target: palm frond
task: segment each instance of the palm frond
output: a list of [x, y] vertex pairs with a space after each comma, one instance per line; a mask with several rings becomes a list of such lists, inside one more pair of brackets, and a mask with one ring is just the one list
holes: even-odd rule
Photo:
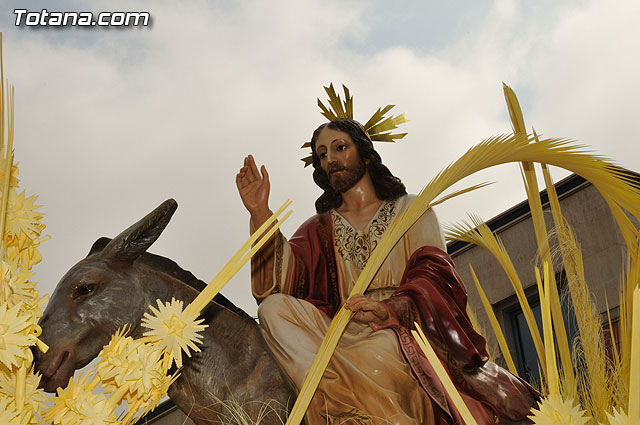
[[[521, 168], [526, 192], [539, 251], [542, 262], [548, 263], [553, 271], [553, 266], [546, 229], [535, 169], [533, 162], [529, 161], [522, 161]], [[557, 291], [550, 294], [553, 321], [556, 331], [557, 343], [563, 370], [563, 389], [567, 398], [575, 399], [577, 388], [571, 358], [570, 350], [558, 293]], [[506, 85], [503, 85], [509, 111], [515, 135], [524, 140], [526, 133], [523, 115], [516, 96], [512, 89]], [[551, 273], [550, 277], [552, 286], [556, 288], [555, 274]], [[534, 140], [538, 142], [539, 138], [533, 129]]]
[[494, 235], [486, 224], [478, 216], [470, 215], [471, 224], [466, 222], [452, 227], [448, 227], [446, 231], [447, 239], [464, 241], [484, 248], [492, 254], [500, 264], [509, 279], [515, 292], [527, 324], [529, 328], [537, 355], [541, 362], [542, 372], [542, 376], [546, 381], [546, 368], [545, 363], [541, 361], [544, 357], [544, 347], [540, 333], [534, 315], [527, 298], [522, 283], [507, 251], [501, 240]]
[[466, 405], [441, 362], [419, 325], [416, 322], [414, 325], [416, 329], [411, 332], [435, 372], [456, 409], [459, 413], [466, 425], [477, 425], [477, 422]]
[[618, 340], [615, 334], [611, 317], [608, 301], [605, 296], [607, 316], [607, 322], [609, 333], [611, 348], [613, 353], [612, 360], [610, 365], [611, 369], [611, 380], [610, 387], [612, 390], [612, 398], [614, 406], [626, 406], [628, 395], [628, 389], [624, 378], [621, 357], [618, 347]]
[[633, 291], [633, 302], [632, 331], [629, 374], [630, 378], [629, 399], [629, 423], [640, 423], [640, 403], [637, 402], [640, 400], [640, 379], [637, 378], [640, 376], [640, 287], [637, 286]]
[[493, 184], [493, 182], [484, 182], [459, 190], [435, 200], [431, 205], [435, 206], [448, 200], [453, 198], [470, 192]]
[[[624, 398], [622, 402], [622, 408], [626, 407], [628, 412], [630, 400], [636, 400], [631, 398], [631, 387], [632, 383], [636, 378], [631, 373], [631, 366], [633, 362], [633, 346], [632, 339], [634, 330], [636, 310], [640, 310], [637, 303], [634, 305], [633, 297], [636, 289], [640, 286], [640, 249], [637, 245], [635, 250], [628, 252], [626, 268], [623, 274], [620, 297], [620, 371], [621, 381], [617, 389], [617, 393], [629, 395], [628, 399]], [[636, 243], [640, 244], [640, 240]]]
[[503, 333], [490, 303], [482, 287], [472, 266], [469, 265], [472, 276], [483, 305], [488, 316], [493, 330], [496, 337], [503, 356], [510, 372], [515, 375], [518, 375], [516, 367], [510, 352]]
[[211, 281], [185, 309], [185, 313], [192, 315], [198, 315], [203, 308], [209, 303], [239, 270], [271, 237], [291, 214], [291, 210], [286, 213], [278, 222], [277, 219], [290, 205], [291, 201], [287, 200], [261, 227], [257, 229], [245, 243]]
[[[0, 146], [4, 147], [5, 129], [7, 132], [7, 140], [6, 151], [0, 150], [0, 155], [4, 161], [3, 178], [1, 182], [1, 190], [2, 196], [0, 208], [0, 234], [4, 235], [5, 233], [7, 210], [9, 198], [9, 189], [12, 175], [14, 160], [13, 144], [14, 136], [14, 90], [13, 86], [8, 86], [7, 105], [5, 106], [5, 93], [3, 67], [0, 65], [1, 70], [0, 75]], [[4, 258], [6, 247], [6, 242], [4, 236], [0, 242], [0, 258]], [[6, 107], [7, 122], [5, 127], [5, 107]], [[2, 48], [0, 38], [0, 49]], [[0, 62], [1, 60], [1, 51], [0, 53]]]
[[603, 197], [608, 205], [620, 229], [629, 253], [633, 256], [637, 245], [637, 242], [640, 237], [640, 233], [628, 216], [625, 213], [619, 204], [608, 196], [603, 194]]
[[511, 120], [514, 134], [526, 134], [526, 127], [524, 122], [524, 118], [520, 107], [519, 102], [515, 93], [509, 86], [503, 83], [503, 91], [505, 96], [505, 100], [507, 104], [508, 110]]
[[558, 197], [547, 166], [543, 163], [542, 168], [558, 240], [558, 244], [568, 282], [568, 286], [579, 331], [580, 349], [579, 354], [586, 364], [586, 368], [579, 368], [580, 397], [592, 417], [601, 422], [606, 421], [606, 414], [613, 405], [613, 392], [611, 386], [612, 379], [607, 370], [607, 360], [602, 329], [598, 312], [594, 302], [591, 298], [589, 288], [586, 283], [582, 256], [573, 232], [562, 214]]
[[[466, 312], [474, 330], [485, 338], [488, 334], [485, 325], [479, 321], [475, 311], [470, 303], [467, 304]], [[490, 340], [487, 340], [487, 344], [486, 348], [489, 355], [489, 361], [495, 361], [500, 355], [499, 351], [500, 347], [498, 346], [496, 350], [495, 344], [490, 343]]]
[[547, 386], [549, 398], [560, 398], [560, 388], [559, 373], [557, 367], [556, 357], [554, 345], [554, 335], [552, 322], [551, 301], [550, 292], [554, 291], [550, 284], [551, 283], [548, 263], [544, 263], [544, 283], [540, 276], [540, 272], [538, 268], [535, 269], [536, 275], [536, 279], [541, 302], [541, 310], [544, 336], [545, 356], [542, 360], [546, 363], [547, 375]]

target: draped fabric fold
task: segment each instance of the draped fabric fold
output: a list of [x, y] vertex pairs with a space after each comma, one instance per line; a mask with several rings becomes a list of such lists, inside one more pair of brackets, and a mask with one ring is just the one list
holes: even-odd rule
[[441, 391], [441, 386], [432, 384], [438, 380], [413, 337], [407, 338], [414, 327], [414, 322], [420, 325], [459, 390], [465, 397], [467, 404], [475, 404], [476, 411], [484, 408], [495, 415], [513, 420], [520, 420], [526, 417], [541, 395], [527, 383], [494, 363], [488, 361], [485, 339], [474, 330], [466, 311], [467, 293], [450, 257], [439, 248], [426, 246], [416, 251], [408, 262], [401, 284], [392, 296], [384, 302], [393, 319], [391, 324], [378, 329], [391, 328], [397, 333], [403, 352], [408, 359], [417, 353], [409, 362], [416, 376], [429, 376], [430, 382], [418, 379], [424, 388], [440, 405], [445, 397], [443, 393], [437, 394], [436, 389]]

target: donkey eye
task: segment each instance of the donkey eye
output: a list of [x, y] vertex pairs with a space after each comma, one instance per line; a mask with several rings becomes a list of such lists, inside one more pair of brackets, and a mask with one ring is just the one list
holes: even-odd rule
[[95, 290], [96, 286], [95, 284], [83, 284], [76, 287], [75, 291], [77, 296], [87, 295]]

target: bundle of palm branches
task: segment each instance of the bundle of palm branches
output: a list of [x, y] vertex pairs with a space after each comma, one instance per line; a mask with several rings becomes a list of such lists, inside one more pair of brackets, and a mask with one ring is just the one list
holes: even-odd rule
[[[499, 261], [513, 286], [532, 336], [537, 353], [542, 377], [542, 390], [545, 396], [531, 417], [535, 424], [640, 424], [638, 404], [630, 401], [640, 398], [640, 387], [637, 375], [640, 371], [640, 288], [640, 263], [639, 232], [628, 216], [640, 219], [640, 192], [625, 172], [606, 159], [581, 152], [564, 166], [589, 180], [600, 192], [610, 207], [626, 242], [628, 255], [625, 278], [621, 284], [620, 317], [620, 340], [616, 341], [613, 332], [613, 356], [607, 356], [604, 337], [605, 328], [612, 329], [611, 319], [602, 320], [589, 291], [580, 250], [574, 234], [561, 212], [560, 205], [547, 165], [551, 161], [540, 161], [546, 187], [554, 223], [560, 261], [567, 277], [567, 290], [572, 302], [579, 333], [575, 342], [568, 341], [560, 306], [560, 298], [554, 277], [549, 238], [546, 233], [534, 167], [525, 163], [522, 167], [525, 186], [530, 206], [541, 259], [544, 265], [544, 280], [536, 268], [543, 320], [544, 343], [516, 271], [503, 244], [479, 218], [472, 216], [470, 222], [451, 227], [448, 233], [450, 239], [465, 241], [485, 248]], [[517, 374], [503, 334], [481, 286], [471, 268], [473, 278], [509, 369]], [[516, 136], [524, 137], [524, 121], [515, 94], [505, 85], [505, 93]], [[571, 343], [579, 348], [572, 358], [569, 347]], [[541, 143], [534, 131], [532, 144]], [[558, 365], [555, 354], [561, 358]]]
[[35, 204], [37, 195], [26, 196], [25, 191], [19, 192], [18, 168], [14, 161], [13, 143], [14, 135], [14, 88], [5, 82], [2, 60], [2, 34], [0, 33], [0, 236], [0, 325], [0, 423], [35, 424], [38, 420], [37, 415], [45, 398], [43, 391], [37, 389], [40, 376], [33, 374], [31, 346], [36, 345], [43, 350], [48, 349], [37, 337], [41, 333], [36, 321], [41, 317], [46, 297], [41, 297], [32, 278], [31, 267], [42, 259], [38, 248], [47, 238], [41, 234], [45, 227], [42, 221], [43, 214], [38, 211], [39, 206]]

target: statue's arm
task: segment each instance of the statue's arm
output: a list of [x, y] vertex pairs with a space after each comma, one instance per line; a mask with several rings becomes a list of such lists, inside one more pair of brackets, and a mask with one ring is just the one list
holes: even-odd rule
[[[291, 250], [286, 239], [279, 230], [278, 230], [266, 244], [256, 253], [252, 259], [251, 270], [251, 278], [252, 294], [258, 303], [268, 296], [274, 293], [287, 293], [288, 276], [292, 261], [292, 255]], [[253, 221], [251, 225], [253, 232]]]
[[429, 208], [417, 221], [408, 232], [411, 239], [411, 245], [412, 249], [411, 255], [424, 246], [434, 246], [446, 252], [446, 246], [443, 232], [436, 214], [433, 208]]
[[252, 259], [252, 292], [258, 303], [269, 295], [275, 293], [282, 293], [302, 298], [308, 296], [308, 279], [307, 272], [310, 259], [314, 251], [308, 239], [309, 226], [305, 222], [288, 241], [278, 229], [273, 236]]
[[[236, 176], [236, 185], [243, 204], [250, 214], [250, 229], [252, 233], [266, 222], [271, 217], [272, 212], [268, 205], [270, 186], [269, 175], [264, 165], [259, 170], [252, 155], [248, 155], [244, 160], [243, 165]], [[284, 238], [278, 230], [252, 259], [252, 276], [251, 280], [252, 292], [258, 302], [270, 294], [279, 291], [277, 283], [273, 276], [274, 270], [274, 263], [280, 254], [278, 248], [282, 246]]]

